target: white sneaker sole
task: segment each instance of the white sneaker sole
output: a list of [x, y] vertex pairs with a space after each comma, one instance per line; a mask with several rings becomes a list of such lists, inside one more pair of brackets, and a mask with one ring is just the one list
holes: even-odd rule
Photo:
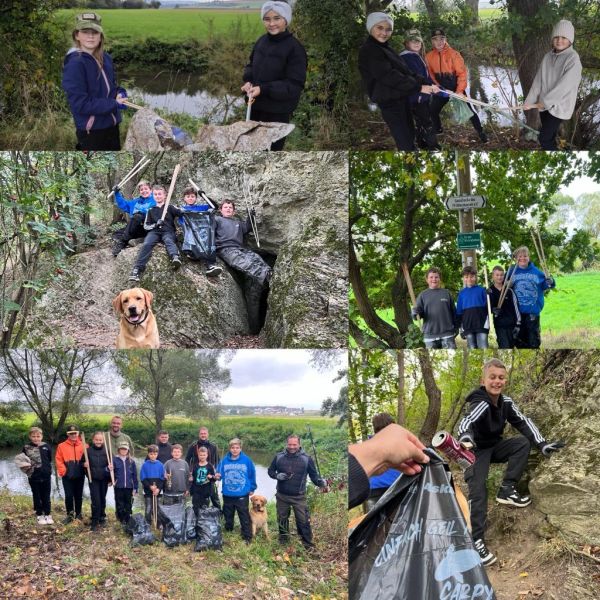
[[519, 508], [525, 507], [530, 505], [532, 501], [531, 500], [531, 499], [526, 503], [519, 504], [509, 499], [505, 499], [496, 497], [496, 501], [497, 503], [511, 506]]
[[482, 558], [482, 564], [485, 566], [489, 566], [497, 562], [497, 557], [492, 555], [487, 561], [484, 561]]

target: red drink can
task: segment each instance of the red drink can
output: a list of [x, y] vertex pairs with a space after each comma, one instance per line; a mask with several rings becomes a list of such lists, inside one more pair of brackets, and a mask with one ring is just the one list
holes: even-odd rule
[[440, 431], [435, 434], [432, 439], [432, 447], [440, 451], [449, 459], [455, 462], [464, 470], [471, 466], [475, 461], [476, 457], [472, 452], [466, 449], [449, 433], [445, 431]]

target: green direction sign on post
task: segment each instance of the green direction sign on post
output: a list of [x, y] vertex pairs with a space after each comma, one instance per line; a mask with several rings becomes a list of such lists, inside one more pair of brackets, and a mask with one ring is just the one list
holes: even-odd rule
[[477, 231], [473, 232], [457, 233], [457, 241], [459, 250], [481, 249], [481, 231]]

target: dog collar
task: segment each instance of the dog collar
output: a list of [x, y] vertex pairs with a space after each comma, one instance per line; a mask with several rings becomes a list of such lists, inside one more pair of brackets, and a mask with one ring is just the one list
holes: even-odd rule
[[135, 327], [139, 326], [140, 325], [147, 319], [149, 315], [149, 311], [147, 311], [146, 314], [142, 320], [138, 322], [133, 322], [129, 321], [129, 320], [125, 314], [124, 313], [124, 317], [129, 324]]

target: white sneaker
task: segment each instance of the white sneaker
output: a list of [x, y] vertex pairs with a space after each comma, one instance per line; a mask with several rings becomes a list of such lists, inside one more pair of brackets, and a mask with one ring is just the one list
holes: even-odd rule
[[51, 516], [52, 515], [47, 515], [46, 518], [46, 524], [47, 524], [51, 525], [55, 523], [54, 522]]
[[46, 517], [42, 515], [38, 515], [40, 516], [37, 516], [37, 523], [41, 525], [44, 524], [46, 524]]

